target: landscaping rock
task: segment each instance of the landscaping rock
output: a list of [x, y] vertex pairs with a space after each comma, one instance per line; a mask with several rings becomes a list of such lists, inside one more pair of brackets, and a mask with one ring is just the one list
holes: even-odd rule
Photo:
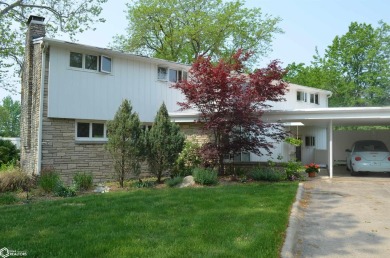
[[195, 182], [193, 176], [188, 176], [184, 177], [182, 182], [179, 186], [179, 188], [181, 188], [193, 186], [195, 185]]
[[110, 188], [107, 186], [102, 185], [98, 185], [95, 189], [94, 192], [99, 193], [104, 193], [109, 192]]

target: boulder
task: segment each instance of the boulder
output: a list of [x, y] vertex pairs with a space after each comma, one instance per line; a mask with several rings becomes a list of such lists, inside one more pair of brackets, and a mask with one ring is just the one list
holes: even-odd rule
[[195, 185], [195, 182], [193, 176], [187, 176], [185, 177], [184, 177], [182, 182], [179, 186], [179, 188], [190, 187]]

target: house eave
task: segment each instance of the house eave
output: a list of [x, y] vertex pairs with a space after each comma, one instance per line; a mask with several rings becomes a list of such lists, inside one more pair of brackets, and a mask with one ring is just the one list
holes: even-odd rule
[[182, 69], [189, 70], [190, 66], [188, 65], [176, 62], [155, 58], [139, 55], [128, 53], [123, 52], [107, 48], [98, 47], [89, 45], [60, 40], [44, 37], [43, 37], [32, 40], [34, 44], [41, 43], [48, 45], [64, 47], [64, 46], [71, 49], [78, 49], [86, 51], [97, 52], [107, 56], [124, 58], [142, 62], [152, 63], [157, 65], [166, 66], [174, 68], [178, 68]]

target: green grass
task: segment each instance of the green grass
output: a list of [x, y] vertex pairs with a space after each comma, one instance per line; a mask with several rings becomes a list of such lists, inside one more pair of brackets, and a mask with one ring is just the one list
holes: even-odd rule
[[28, 257], [279, 257], [279, 252], [283, 242], [290, 209], [297, 189], [297, 183], [254, 183], [248, 184], [186, 189], [169, 188], [161, 189], [147, 189], [71, 198], [20, 205], [0, 206], [0, 226], [1, 230], [0, 239], [1, 246], [13, 250], [27, 251]]

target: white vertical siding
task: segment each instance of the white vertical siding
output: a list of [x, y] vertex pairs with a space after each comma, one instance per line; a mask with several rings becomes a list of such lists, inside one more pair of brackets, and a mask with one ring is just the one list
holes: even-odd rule
[[[302, 86], [301, 85], [289, 84], [288, 88], [289, 90], [284, 97], [287, 101], [277, 102], [266, 102], [271, 105], [273, 110], [292, 110], [296, 109], [315, 108], [324, 108], [328, 107], [328, 95], [330, 92], [325, 91], [314, 88]], [[297, 101], [297, 91], [301, 91], [307, 93], [307, 102], [301, 101]], [[319, 104], [310, 103], [310, 94], [319, 94]]]
[[[301, 147], [302, 163], [305, 164], [315, 162], [315, 150], [326, 150], [327, 142], [327, 137], [326, 128], [306, 126], [304, 127], [299, 127], [298, 137], [302, 139], [303, 143]], [[281, 161], [285, 162], [291, 159], [295, 159], [295, 148], [296, 147], [284, 142], [281, 142], [274, 145], [273, 154], [270, 156], [265, 155], [261, 156], [258, 156], [252, 153], [250, 157], [251, 161], [258, 162], [265, 162], [270, 160], [275, 161]], [[315, 146], [305, 146], [305, 136], [311, 136], [315, 137]], [[282, 156], [281, 160], [277, 159]]]
[[[103, 120], [111, 120], [123, 99], [127, 98], [132, 101], [133, 108], [139, 115], [141, 120], [146, 122], [153, 121], [155, 114], [162, 103], [165, 102], [170, 113], [178, 110], [177, 101], [182, 101], [183, 97], [180, 92], [169, 87], [170, 82], [162, 82], [157, 80], [157, 65], [153, 63], [139, 61], [128, 58], [121, 58], [117, 56], [112, 57], [112, 73], [108, 74], [92, 71], [69, 68], [69, 49], [64, 49], [53, 46], [50, 49], [49, 101], [49, 117]], [[86, 53], [91, 54], [99, 55], [99, 53]], [[82, 50], [77, 52], [85, 53]]]

